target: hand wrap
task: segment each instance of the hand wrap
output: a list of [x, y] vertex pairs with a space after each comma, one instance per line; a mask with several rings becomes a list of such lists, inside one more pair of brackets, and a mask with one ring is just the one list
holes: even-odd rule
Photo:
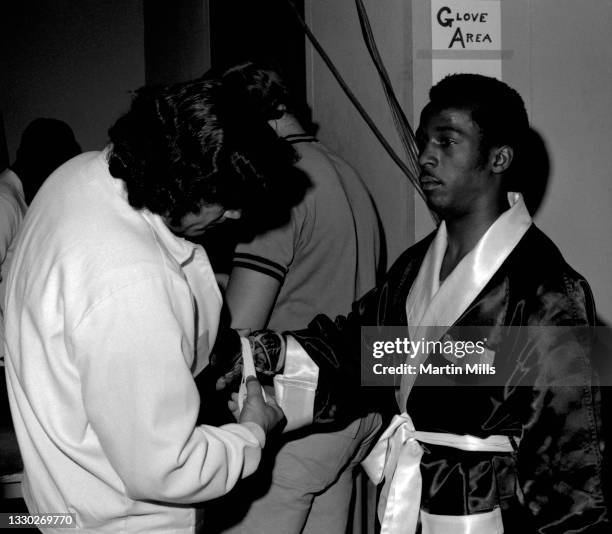
[[[230, 391], [237, 391], [242, 377], [243, 367], [240, 337], [237, 331], [228, 329], [219, 332], [213, 352], [210, 357], [210, 367], [216, 376], [223, 377]], [[248, 336], [252, 351], [255, 367], [257, 374], [271, 377], [282, 372], [284, 367], [285, 351], [285, 341], [283, 335], [271, 330], [259, 330]]]

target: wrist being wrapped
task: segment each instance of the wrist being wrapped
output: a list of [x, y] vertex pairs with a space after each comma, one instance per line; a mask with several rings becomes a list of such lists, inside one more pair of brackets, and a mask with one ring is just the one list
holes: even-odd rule
[[[237, 391], [240, 383], [243, 371], [243, 363], [240, 337], [237, 331], [228, 329], [220, 331], [210, 360], [211, 369], [217, 377], [222, 378], [225, 384], [224, 389], [228, 388], [232, 391]], [[259, 330], [248, 336], [252, 351], [256, 371], [260, 378], [266, 377], [270, 378], [277, 374], [282, 373], [284, 367], [285, 351], [285, 341], [283, 335], [271, 330]]]
[[284, 366], [286, 347], [285, 339], [280, 333], [270, 330], [259, 330], [251, 334], [248, 338], [252, 349], [256, 372], [269, 376], [282, 373]]

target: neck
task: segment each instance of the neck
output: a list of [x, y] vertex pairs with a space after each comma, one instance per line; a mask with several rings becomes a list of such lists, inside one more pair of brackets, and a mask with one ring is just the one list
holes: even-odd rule
[[304, 130], [296, 118], [289, 114], [285, 113], [280, 119], [269, 121], [270, 126], [274, 129], [278, 136], [283, 137], [290, 135], [305, 134]]
[[473, 211], [457, 216], [445, 218], [447, 233], [447, 250], [445, 256], [445, 261], [448, 267], [453, 268], [467, 254], [471, 251], [486, 232], [502, 213], [508, 209], [508, 204], [505, 193], [503, 197], [498, 199], [494, 202], [486, 202]]

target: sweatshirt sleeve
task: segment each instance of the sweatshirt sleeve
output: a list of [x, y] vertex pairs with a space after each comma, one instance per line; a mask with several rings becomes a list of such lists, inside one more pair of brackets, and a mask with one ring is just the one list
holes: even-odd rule
[[4, 263], [9, 247], [17, 232], [22, 218], [21, 213], [17, 204], [5, 195], [0, 195], [0, 267]]
[[229, 424], [219, 427], [195, 426], [201, 401], [190, 371], [193, 349], [190, 331], [183, 323], [186, 319], [176, 312], [170, 292], [161, 277], [153, 277], [117, 290], [91, 307], [71, 334], [74, 356], [80, 376], [84, 406], [91, 425], [108, 460], [122, 481], [130, 498], [175, 503], [193, 503], [212, 499], [227, 493], [242, 478], [254, 472], [258, 465], [265, 439], [264, 431], [257, 424]]

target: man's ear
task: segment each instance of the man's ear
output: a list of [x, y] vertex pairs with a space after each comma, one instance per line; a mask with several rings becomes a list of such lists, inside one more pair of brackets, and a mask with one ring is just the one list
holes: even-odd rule
[[492, 159], [492, 169], [494, 173], [498, 174], [507, 171], [511, 164], [513, 159], [513, 148], [507, 145], [502, 145], [502, 146], [493, 148], [491, 155]]
[[272, 112], [270, 118], [273, 120], [277, 120], [283, 117], [285, 114], [287, 110], [286, 106], [284, 104], [280, 104], [276, 106], [276, 107]]
[[242, 211], [234, 209], [224, 210], [223, 217], [226, 219], [231, 219], [236, 220], [240, 219], [242, 215]]

